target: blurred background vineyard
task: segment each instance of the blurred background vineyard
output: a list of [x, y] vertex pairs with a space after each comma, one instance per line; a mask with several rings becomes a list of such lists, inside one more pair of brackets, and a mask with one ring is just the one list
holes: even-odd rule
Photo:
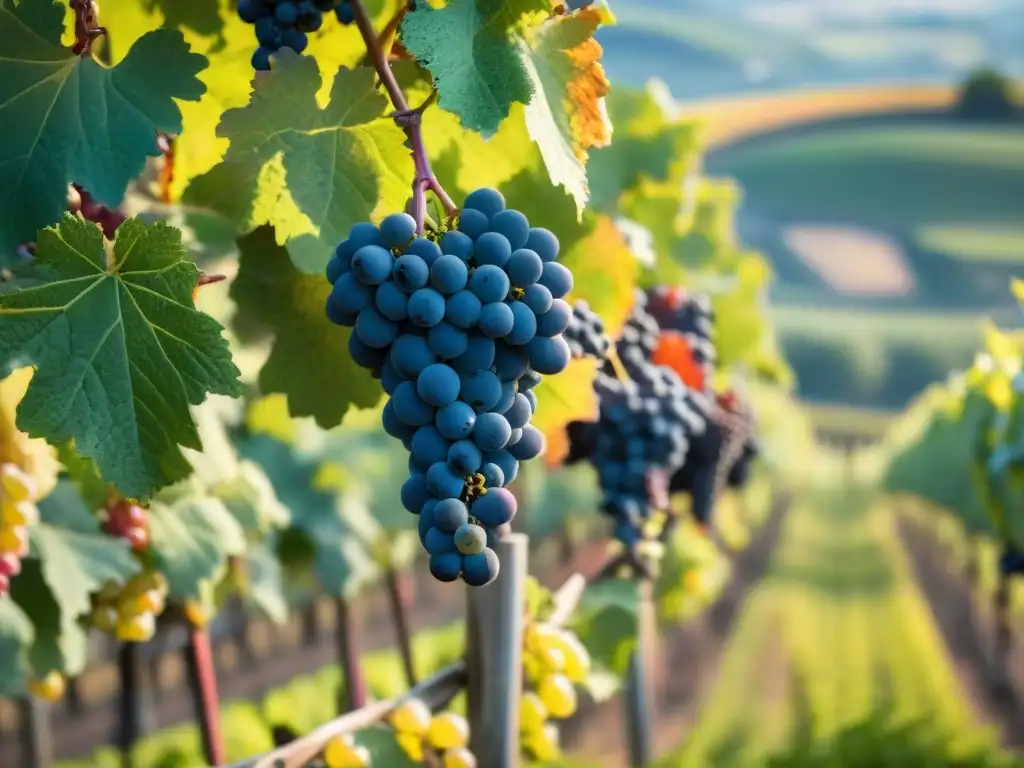
[[[1018, 463], [1024, 458], [1020, 415], [1021, 299], [1009, 287], [1024, 267], [1024, 0], [627, 0], [610, 4], [618, 23], [598, 33], [622, 124], [657, 106], [683, 152], [664, 183], [637, 184], [622, 198], [595, 201], [603, 210], [647, 227], [657, 249], [670, 254], [656, 280], [686, 279], [715, 295], [723, 366], [751, 396], [762, 428], [765, 453], [748, 488], [724, 497], [716, 514], [720, 547], [682, 532], [658, 598], [663, 629], [655, 736], [662, 767], [1011, 766], [1024, 735], [1024, 653], [1011, 642], [1024, 608], [1024, 593], [1000, 573], [999, 558], [1024, 542]], [[421, 677], [460, 656], [462, 605], [424, 575], [397, 496], [406, 458], [381, 435], [376, 411], [357, 413], [330, 434], [288, 416], [284, 402], [272, 395], [242, 414], [224, 415], [242, 457], [263, 468], [286, 507], [342, 498], [368, 511], [364, 543], [386, 538], [391, 550], [384, 561], [367, 545], [363, 572], [339, 574], [360, 627], [364, 669], [373, 696], [394, 696], [407, 686], [380, 581], [398, 570], [416, 584], [413, 655]], [[289, 578], [287, 594], [250, 583], [248, 613], [232, 605], [214, 623], [228, 757], [239, 759], [273, 746], [276, 728], [304, 734], [334, 715], [342, 677], [331, 634], [339, 604], [318, 598], [313, 583]], [[534, 542], [533, 565], [548, 586], [604, 554], [595, 484], [587, 469], [531, 469], [520, 479], [523, 527]], [[63, 768], [120, 767], [115, 713], [84, 718], [81, 700], [102, 699], [117, 675], [110, 647], [94, 642], [93, 663], [54, 714]], [[135, 768], [200, 766], [199, 735], [180, 699], [183, 670], [158, 647], [147, 650], [149, 732], [136, 749]], [[616, 768], [627, 763], [617, 698], [589, 701], [563, 731], [564, 768]], [[232, 235], [213, 218], [193, 217], [204, 270], [230, 272]], [[0, 710], [0, 764], [16, 766], [17, 711]], [[225, 321], [235, 312], [227, 285], [204, 288], [199, 306]], [[660, 231], [656, 222], [682, 196], [681, 235]], [[279, 564], [257, 548], [250, 553], [257, 574], [273, 584]], [[994, 499], [977, 472], [999, 475]], [[995, 446], [1007, 447], [998, 469], [989, 466]], [[617, 170], [594, 152], [599, 174]], [[263, 361], [254, 342], [252, 370]]]

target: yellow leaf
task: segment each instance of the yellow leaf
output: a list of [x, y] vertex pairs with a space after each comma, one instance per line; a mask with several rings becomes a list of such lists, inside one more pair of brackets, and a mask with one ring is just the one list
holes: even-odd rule
[[596, 227], [573, 246], [558, 260], [573, 272], [574, 286], [571, 300], [581, 299], [587, 302], [592, 310], [601, 317], [610, 336], [617, 336], [630, 312], [634, 302], [634, 290], [640, 266], [637, 260], [629, 249], [622, 234], [609, 218], [602, 216], [597, 220]]
[[261, 398], [252, 402], [246, 414], [246, 426], [249, 431], [255, 434], [264, 434], [289, 445], [294, 444], [297, 434], [295, 422], [291, 417], [286, 394], [275, 393]]
[[1024, 280], [1014, 278], [1011, 282], [1011, 291], [1018, 302], [1024, 305]]
[[549, 466], [557, 466], [569, 450], [564, 428], [570, 421], [595, 421], [598, 413], [598, 403], [593, 384], [598, 368], [598, 362], [591, 360], [573, 360], [563, 373], [545, 378], [535, 390], [539, 405], [531, 423], [545, 434], [547, 442], [546, 460]]

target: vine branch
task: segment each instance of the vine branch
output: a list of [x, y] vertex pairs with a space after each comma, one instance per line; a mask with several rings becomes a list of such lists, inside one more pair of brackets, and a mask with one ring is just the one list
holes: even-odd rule
[[[362, 37], [372, 64], [395, 109], [393, 118], [398, 126], [405, 132], [414, 162], [413, 199], [413, 215], [416, 221], [417, 233], [422, 234], [426, 215], [426, 191], [431, 190], [441, 202], [447, 215], [454, 215], [458, 208], [436, 178], [431, 167], [422, 135], [422, 112], [437, 98], [433, 93], [419, 108], [411, 109], [393, 73], [382, 41], [386, 42], [387, 34], [378, 39], [371, 22], [360, 0], [349, 0], [353, 9], [356, 25]], [[394, 25], [396, 31], [400, 19], [396, 19]]]
[[74, 14], [75, 42], [71, 50], [78, 56], [88, 56], [91, 52], [91, 46], [94, 40], [107, 33], [106, 29], [97, 25], [98, 19], [98, 9], [94, 0], [69, 0], [69, 4]]

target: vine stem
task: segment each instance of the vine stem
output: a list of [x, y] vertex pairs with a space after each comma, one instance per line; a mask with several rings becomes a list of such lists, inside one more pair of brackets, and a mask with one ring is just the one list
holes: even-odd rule
[[427, 154], [422, 132], [422, 111], [434, 101], [433, 95], [419, 108], [411, 109], [395, 77], [383, 47], [374, 31], [372, 24], [360, 0], [349, 0], [355, 16], [355, 22], [363, 39], [373, 66], [395, 109], [394, 120], [406, 134], [414, 164], [414, 178], [412, 186], [414, 215], [418, 234], [423, 234], [426, 215], [426, 191], [431, 190], [441, 202], [447, 215], [454, 215], [459, 209], [434, 175]]

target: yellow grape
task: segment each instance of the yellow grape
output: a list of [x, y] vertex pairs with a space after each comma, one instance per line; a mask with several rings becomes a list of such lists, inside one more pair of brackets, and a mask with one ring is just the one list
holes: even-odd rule
[[461, 748], [446, 750], [443, 754], [443, 768], [476, 768], [477, 762], [474, 755], [467, 749]]
[[560, 673], [564, 671], [565, 663], [565, 656], [561, 649], [553, 645], [545, 644], [538, 653], [538, 658], [545, 674]]
[[580, 683], [586, 680], [590, 672], [591, 666], [591, 661], [588, 650], [573, 633], [563, 630], [556, 632], [557, 647], [562, 651], [564, 662], [563, 673], [574, 683]]
[[424, 758], [424, 742], [422, 736], [410, 733], [396, 731], [395, 735], [396, 741], [412, 762], [422, 762]]
[[156, 624], [155, 615], [148, 613], [144, 613], [127, 618], [122, 617], [116, 627], [116, 637], [123, 642], [147, 642], [155, 635]]
[[164, 575], [158, 571], [151, 571], [146, 573], [141, 577], [140, 582], [141, 587], [147, 591], [157, 591], [162, 597], [166, 597], [169, 589], [169, 586]]
[[541, 730], [547, 721], [548, 712], [546, 707], [538, 695], [532, 692], [527, 692], [522, 697], [520, 704], [520, 731], [526, 733], [530, 733]]
[[527, 679], [532, 682], [540, 679], [544, 674], [544, 668], [542, 663], [537, 655], [529, 651], [524, 651], [523, 656], [523, 666]]
[[425, 703], [418, 699], [411, 699], [396, 707], [390, 717], [390, 723], [397, 732], [411, 734], [420, 737], [425, 735], [430, 726], [432, 718], [432, 713]]
[[427, 740], [432, 747], [440, 750], [464, 747], [468, 745], [469, 731], [468, 724], [464, 718], [452, 713], [442, 713], [432, 719], [427, 735]]
[[28, 685], [28, 690], [31, 695], [40, 700], [52, 703], [60, 699], [64, 694], [66, 685], [63, 675], [56, 671], [51, 671], [41, 678], [30, 681]]
[[117, 601], [121, 594], [123, 587], [124, 586], [113, 581], [107, 581], [101, 588], [96, 597], [97, 601], [103, 603], [112, 603]]
[[34, 499], [37, 493], [36, 485], [32, 478], [19, 467], [12, 463], [5, 463], [0, 466], [0, 490], [9, 499], [16, 502]]
[[150, 588], [134, 599], [134, 607], [139, 613], [146, 612], [158, 615], [163, 612], [165, 605], [164, 597], [157, 591]]
[[577, 699], [575, 690], [571, 682], [565, 675], [558, 674], [548, 676], [541, 680], [538, 690], [538, 694], [551, 716], [558, 719], [563, 719], [569, 717], [575, 712], [577, 705]]
[[16, 525], [8, 527], [0, 527], [0, 555], [12, 554], [19, 558], [23, 558], [28, 554], [29, 548], [29, 533], [26, 525]]
[[528, 734], [524, 740], [525, 745], [538, 761], [547, 762], [557, 760], [560, 754], [558, 731], [556, 726], [550, 723], [541, 730]]
[[187, 601], [184, 606], [185, 615], [190, 624], [197, 629], [205, 628], [207, 621], [206, 613], [201, 604], [193, 601]]
[[35, 525], [38, 521], [39, 517], [38, 507], [31, 501], [27, 500], [16, 501], [9, 499], [2, 499], [0, 503], [0, 527], [26, 526], [30, 527]]
[[328, 741], [323, 750], [323, 759], [328, 768], [356, 768], [354, 751], [355, 747], [354, 740], [350, 734], [343, 735], [334, 737]]
[[369, 768], [372, 761], [372, 756], [368, 748], [362, 745], [357, 745], [353, 750], [352, 754], [353, 758], [353, 763], [351, 764], [351, 768]]
[[99, 605], [92, 611], [91, 620], [92, 626], [103, 632], [115, 633], [119, 617], [117, 611], [113, 606], [107, 605]]
[[527, 651], [536, 654], [550, 641], [551, 629], [548, 625], [532, 623], [526, 627], [524, 634], [524, 644]]

